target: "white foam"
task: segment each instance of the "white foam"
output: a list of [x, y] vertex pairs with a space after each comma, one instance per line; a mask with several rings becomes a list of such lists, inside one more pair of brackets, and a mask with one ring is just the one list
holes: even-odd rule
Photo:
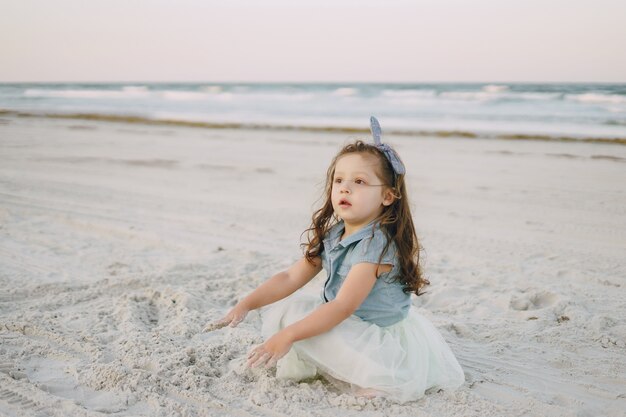
[[125, 92], [138, 93], [144, 93], [149, 91], [149, 89], [145, 86], [140, 85], [138, 86], [128, 85], [130, 86], [125, 86], [121, 89]]
[[23, 94], [25, 97], [40, 98], [59, 98], [82, 99], [120, 99], [144, 97], [150, 94], [146, 88], [129, 86], [119, 90], [87, 89], [48, 90], [50, 89], [26, 89]]
[[453, 100], [472, 101], [484, 101], [491, 100], [497, 98], [497, 94], [482, 91], [478, 92], [470, 91], [450, 91], [448, 92], [443, 92], [439, 94], [440, 97]]
[[205, 92], [189, 91], [185, 91], [167, 90], [160, 93], [160, 94], [165, 100], [180, 101], [194, 101], [205, 100], [209, 98], [209, 94]]
[[511, 93], [511, 95], [515, 94], [514, 95], [524, 100], [537, 100], [541, 101], [554, 100], [560, 99], [562, 93], [544, 93], [536, 92], [538, 93], [528, 92], [523, 93]]
[[289, 102], [294, 101], [306, 101], [311, 99], [315, 97], [314, 94], [309, 93], [305, 93], [291, 92], [293, 93], [283, 92], [273, 93], [269, 92], [265, 93], [260, 92], [258, 93], [253, 93], [249, 94], [241, 95], [239, 97], [246, 100], [255, 101], [265, 101], [278, 102], [285, 101]]
[[358, 94], [359, 90], [355, 88], [346, 87], [342, 87], [334, 90], [331, 94], [335, 96], [353, 96]]
[[382, 91], [381, 95], [385, 97], [396, 98], [432, 98], [436, 97], [437, 93], [435, 90], [417, 90], [413, 89], [405, 90], [397, 90], [387, 89]]
[[202, 91], [204, 91], [208, 93], [217, 94], [222, 92], [223, 90], [223, 88], [221, 86], [217, 85], [210, 85], [212, 86], [207, 86], [202, 88]]
[[500, 85], [490, 84], [483, 87], [482, 90], [486, 92], [492, 93], [496, 93], [504, 91], [509, 90], [509, 87], [505, 85]]
[[569, 94], [565, 96], [566, 100], [576, 101], [580, 102], [589, 103], [612, 104], [626, 104], [626, 96], [612, 94], [590, 93], [583, 94]]

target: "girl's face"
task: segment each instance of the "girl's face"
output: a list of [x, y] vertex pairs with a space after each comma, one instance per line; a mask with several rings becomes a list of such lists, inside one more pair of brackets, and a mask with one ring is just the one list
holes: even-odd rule
[[382, 181], [376, 173], [380, 163], [376, 157], [372, 155], [357, 153], [350, 153], [340, 157], [336, 163], [332, 184], [331, 200], [335, 214], [343, 220], [347, 228], [355, 231], [366, 225], [380, 215], [384, 207], [390, 205], [393, 201], [393, 195], [387, 186], [383, 185]]

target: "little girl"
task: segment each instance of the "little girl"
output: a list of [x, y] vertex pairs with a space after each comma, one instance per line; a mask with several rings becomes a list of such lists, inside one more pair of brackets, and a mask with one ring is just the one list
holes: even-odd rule
[[[419, 246], [410, 211], [405, 182], [405, 168], [394, 149], [381, 142], [381, 129], [373, 116], [370, 123], [375, 144], [368, 144], [359, 140], [346, 146], [336, 155], [327, 171], [326, 202], [313, 215], [304, 257], [285, 271], [277, 273], [242, 300], [221, 319], [206, 326], [204, 331], [238, 325], [250, 311], [281, 301], [261, 310], [263, 343], [249, 351], [247, 366], [277, 366], [276, 377], [297, 380], [314, 377], [318, 372], [329, 378], [346, 382], [360, 395], [367, 396], [383, 395], [403, 402], [418, 399], [430, 388], [456, 389], [464, 383], [464, 373], [453, 353], [437, 329], [411, 303], [411, 294], [422, 295], [418, 290], [431, 283], [423, 277], [419, 261]], [[297, 292], [323, 269], [329, 274], [319, 297]]]

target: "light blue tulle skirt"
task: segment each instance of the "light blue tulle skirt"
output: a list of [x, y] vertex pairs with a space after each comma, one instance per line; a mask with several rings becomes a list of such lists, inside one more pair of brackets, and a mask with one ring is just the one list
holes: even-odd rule
[[[430, 321], [419, 313], [413, 305], [404, 320], [387, 327], [381, 327], [353, 315], [326, 333], [296, 342], [288, 353], [277, 362], [276, 378], [290, 379], [298, 381], [313, 377], [319, 373], [344, 382], [354, 391], [360, 388], [382, 391], [387, 397], [403, 402], [420, 399], [430, 389], [456, 390], [465, 382], [464, 373], [455, 356], [439, 332]], [[262, 335], [266, 339], [285, 327], [302, 319], [322, 304], [322, 300], [317, 296], [299, 291], [289, 297], [261, 309]]]

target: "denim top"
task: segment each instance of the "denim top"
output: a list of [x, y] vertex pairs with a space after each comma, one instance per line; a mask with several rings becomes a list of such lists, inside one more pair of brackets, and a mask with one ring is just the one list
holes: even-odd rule
[[[343, 219], [329, 229], [323, 240], [323, 249], [320, 255], [322, 260], [323, 267], [329, 275], [322, 290], [321, 297], [325, 303], [334, 299], [352, 266], [362, 262], [377, 263], [387, 241], [386, 237], [377, 221], [373, 221], [364, 227], [343, 240], [339, 241], [345, 228]], [[386, 253], [381, 260], [381, 264], [390, 264], [394, 267], [388, 272], [380, 274], [367, 297], [353, 314], [365, 321], [371, 322], [383, 327], [391, 325], [403, 319], [407, 316], [411, 304], [410, 295], [403, 292], [403, 286], [398, 282], [389, 282], [400, 273], [400, 266], [395, 245], [392, 241]]]

